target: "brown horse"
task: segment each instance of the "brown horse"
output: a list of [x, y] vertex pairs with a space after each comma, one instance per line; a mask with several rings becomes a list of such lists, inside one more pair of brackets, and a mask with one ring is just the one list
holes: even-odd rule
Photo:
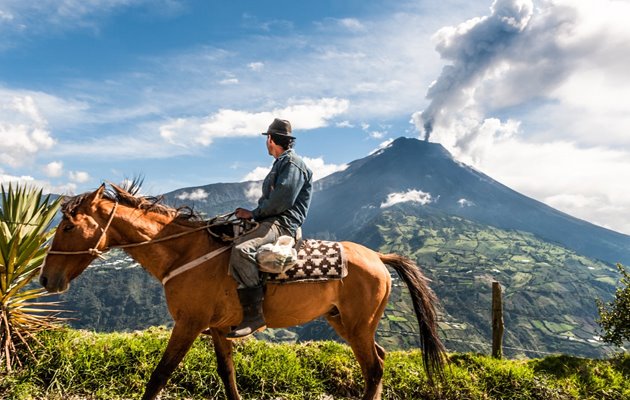
[[[134, 195], [114, 185], [111, 193], [102, 185], [98, 190], [72, 198], [62, 207], [63, 219], [58, 226], [39, 281], [49, 292], [61, 292], [67, 290], [71, 281], [83, 272], [90, 263], [103, 252], [115, 247], [122, 248], [152, 275], [162, 282], [169, 276], [164, 288], [168, 309], [175, 323], [166, 350], [147, 384], [143, 399], [154, 399], [165, 385], [168, 379], [200, 333], [211, 333], [219, 371], [228, 399], [239, 399], [232, 356], [232, 344], [225, 337], [231, 326], [237, 325], [242, 317], [235, 282], [228, 274], [229, 251], [222, 251], [223, 245], [204, 229], [206, 223], [179, 211]], [[441, 372], [444, 359], [444, 348], [438, 337], [434, 304], [436, 299], [416, 264], [398, 255], [381, 254], [355, 243], [342, 242], [348, 261], [348, 275], [342, 280], [268, 286], [264, 303], [264, 316], [270, 328], [288, 327], [306, 323], [323, 315], [338, 334], [349, 343], [360, 365], [365, 382], [364, 399], [380, 399], [385, 352], [375, 341], [376, 329], [387, 303], [391, 287], [391, 279], [385, 263], [394, 268], [409, 287], [419, 326], [425, 367], [429, 377]], [[197, 266], [173, 275], [173, 271], [208, 253], [214, 254]]]

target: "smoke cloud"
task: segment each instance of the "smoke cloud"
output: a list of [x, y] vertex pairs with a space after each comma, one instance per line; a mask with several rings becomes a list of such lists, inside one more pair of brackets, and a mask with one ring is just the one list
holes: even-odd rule
[[[479, 162], [496, 142], [520, 135], [521, 120], [529, 127], [527, 135], [550, 139], [550, 131], [555, 132], [555, 140], [562, 131], [566, 136], [579, 135], [583, 144], [594, 145], [593, 130], [605, 128], [609, 137], [625, 143], [627, 126], [620, 108], [628, 88], [625, 72], [630, 61], [627, 54], [630, 31], [618, 15], [630, 11], [630, 6], [627, 2], [585, 0], [578, 2], [567, 0], [542, 0], [535, 3], [530, 0], [494, 0], [487, 16], [473, 18], [458, 25], [441, 28], [434, 36], [437, 51], [448, 63], [428, 89], [426, 97], [431, 101], [426, 109], [413, 115], [412, 120], [424, 139], [441, 143], [456, 155], [474, 163]], [[547, 132], [540, 130], [539, 118], [534, 114], [543, 115], [547, 124], [554, 123]], [[613, 115], [621, 124], [602, 124], [602, 115]], [[506, 119], [508, 115], [519, 120]]]
[[424, 133], [425, 140], [429, 140], [435, 125], [441, 123], [443, 119], [448, 118], [451, 111], [470, 106], [470, 92], [481, 79], [504, 59], [506, 51], [527, 28], [533, 13], [533, 5], [531, 0], [495, 0], [491, 7], [491, 15], [475, 18], [465, 22], [456, 27], [445, 27], [438, 31], [434, 38], [437, 42], [436, 49], [444, 59], [451, 60], [452, 64], [445, 66], [437, 80], [431, 84], [426, 97], [431, 100], [430, 106], [419, 114], [414, 115], [414, 120]]

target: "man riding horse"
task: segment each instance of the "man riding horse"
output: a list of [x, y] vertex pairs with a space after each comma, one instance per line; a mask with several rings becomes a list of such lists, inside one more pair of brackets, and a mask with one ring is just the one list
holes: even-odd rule
[[275, 119], [263, 134], [267, 136], [266, 144], [268, 153], [276, 159], [271, 170], [263, 181], [262, 195], [258, 201], [258, 206], [252, 211], [238, 207], [235, 212], [236, 217], [244, 219], [253, 219], [261, 224], [257, 229], [240, 237], [235, 240], [230, 259], [229, 273], [238, 283], [237, 293], [243, 310], [243, 318], [240, 324], [226, 336], [230, 339], [242, 338], [266, 327], [262, 309], [264, 294], [261, 278], [256, 259], [256, 252], [262, 245], [275, 242], [282, 234], [297, 238], [301, 236], [301, 226], [305, 220], [310, 203], [312, 188], [312, 172], [293, 149], [295, 138], [292, 134], [291, 124], [288, 120]]

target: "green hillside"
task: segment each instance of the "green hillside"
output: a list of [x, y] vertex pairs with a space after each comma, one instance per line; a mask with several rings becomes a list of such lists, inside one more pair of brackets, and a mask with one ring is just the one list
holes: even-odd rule
[[[377, 229], [364, 229], [356, 234], [381, 251], [403, 254], [417, 261], [424, 271], [433, 281], [431, 285], [442, 301], [441, 329], [449, 350], [489, 352], [490, 337], [491, 283], [496, 280], [501, 283], [504, 292], [505, 354], [511, 356], [544, 354], [533, 351], [594, 356], [601, 356], [609, 350], [597, 342], [597, 317], [596, 298], [609, 299], [614, 290], [618, 273], [612, 266], [577, 254], [559, 246], [543, 241], [528, 233], [502, 230], [482, 225], [457, 217], [424, 212], [422, 208], [403, 206], [390, 208], [369, 225]], [[410, 302], [401, 295], [400, 287], [397, 283], [381, 331], [408, 332], [414, 329]], [[397, 336], [393, 332], [390, 340], [405, 348], [406, 336]]]
[[[429, 386], [423, 369], [420, 351], [392, 351], [386, 356], [383, 389], [383, 400], [497, 400], [501, 399], [522, 400], [616, 400], [630, 397], [630, 356], [617, 356], [609, 360], [591, 360], [565, 356], [557, 356], [528, 360], [497, 360], [475, 354], [450, 354], [450, 367], [445, 370], [445, 381]], [[167, 342], [168, 330], [155, 328], [143, 332], [98, 334], [72, 330], [66, 330], [40, 335], [41, 346], [35, 346], [34, 358], [25, 358], [24, 366], [13, 373], [0, 374], [0, 398], [9, 400], [38, 399], [56, 400], [61, 399], [138, 399]], [[234, 355], [237, 383], [244, 400], [251, 399], [301, 400], [354, 399], [359, 398], [363, 385], [360, 370], [348, 346], [332, 342], [310, 342], [299, 344], [270, 344], [256, 339], [236, 342]], [[161, 399], [224, 399], [224, 391], [216, 369], [216, 361], [210, 338], [204, 337], [198, 339], [170, 380], [162, 394]]]

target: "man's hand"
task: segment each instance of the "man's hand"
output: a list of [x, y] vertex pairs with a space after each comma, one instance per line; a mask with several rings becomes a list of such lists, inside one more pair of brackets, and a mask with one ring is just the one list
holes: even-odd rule
[[253, 219], [253, 215], [252, 211], [245, 209], [241, 208], [237, 208], [235, 211], [235, 216], [238, 218], [242, 219], [249, 220]]

